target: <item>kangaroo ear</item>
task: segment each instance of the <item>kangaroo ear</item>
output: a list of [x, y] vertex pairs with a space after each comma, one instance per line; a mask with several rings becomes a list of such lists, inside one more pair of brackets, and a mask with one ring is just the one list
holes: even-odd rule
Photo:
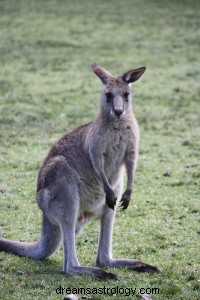
[[129, 84], [130, 83], [132, 83], [136, 81], [142, 76], [146, 69], [145, 67], [141, 67], [136, 69], [130, 70], [126, 72], [122, 75], [123, 80]]
[[109, 72], [98, 65], [99, 64], [94, 63], [93, 65], [92, 63], [92, 69], [95, 74], [100, 78], [104, 85], [106, 85], [108, 81], [108, 79], [112, 77], [112, 76]]

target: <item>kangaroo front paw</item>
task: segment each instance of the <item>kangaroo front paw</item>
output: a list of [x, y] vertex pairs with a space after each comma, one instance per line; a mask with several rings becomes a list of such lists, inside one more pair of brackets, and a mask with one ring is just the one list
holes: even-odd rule
[[128, 206], [130, 201], [131, 196], [131, 192], [130, 190], [126, 190], [122, 196], [121, 200], [119, 201], [122, 202], [121, 207], [122, 212], [123, 210], [127, 209]]
[[114, 193], [115, 192], [110, 192], [106, 194], [106, 203], [108, 206], [110, 208], [114, 210], [115, 204], [116, 206], [117, 198]]

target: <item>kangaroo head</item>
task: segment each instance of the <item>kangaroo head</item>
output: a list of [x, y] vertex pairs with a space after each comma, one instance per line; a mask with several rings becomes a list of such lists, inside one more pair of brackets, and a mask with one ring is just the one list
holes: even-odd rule
[[110, 116], [114, 118], [120, 118], [124, 116], [132, 110], [132, 97], [131, 93], [130, 84], [138, 80], [142, 76], [146, 69], [145, 67], [141, 67], [137, 69], [133, 69], [126, 72], [122, 75], [117, 77], [113, 77], [109, 72], [98, 65], [93, 63], [92, 68], [93, 72], [100, 78], [104, 86], [101, 99], [102, 103], [102, 108], [103, 112]]

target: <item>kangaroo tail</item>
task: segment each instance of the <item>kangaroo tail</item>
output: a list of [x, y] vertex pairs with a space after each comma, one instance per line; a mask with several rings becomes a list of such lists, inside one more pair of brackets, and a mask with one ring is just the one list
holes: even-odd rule
[[48, 257], [54, 253], [60, 244], [61, 236], [60, 226], [53, 223], [44, 215], [43, 216], [42, 229], [42, 233], [40, 238], [38, 241], [34, 242], [21, 242], [9, 240], [2, 238], [0, 238], [0, 251], [3, 251], [11, 253], [22, 256], [26, 256], [35, 259], [42, 260]]

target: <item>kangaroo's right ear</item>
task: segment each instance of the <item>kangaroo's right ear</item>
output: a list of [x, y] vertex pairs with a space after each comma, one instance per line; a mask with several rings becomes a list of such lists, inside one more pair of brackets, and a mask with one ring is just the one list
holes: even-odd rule
[[141, 67], [136, 69], [130, 70], [126, 72], [122, 75], [123, 80], [129, 84], [130, 83], [132, 83], [136, 81], [142, 76], [146, 69], [145, 67]]
[[99, 64], [94, 63], [93, 65], [92, 63], [92, 69], [95, 74], [100, 78], [104, 85], [106, 85], [108, 81], [108, 79], [112, 77], [112, 76], [109, 72], [98, 65]]

